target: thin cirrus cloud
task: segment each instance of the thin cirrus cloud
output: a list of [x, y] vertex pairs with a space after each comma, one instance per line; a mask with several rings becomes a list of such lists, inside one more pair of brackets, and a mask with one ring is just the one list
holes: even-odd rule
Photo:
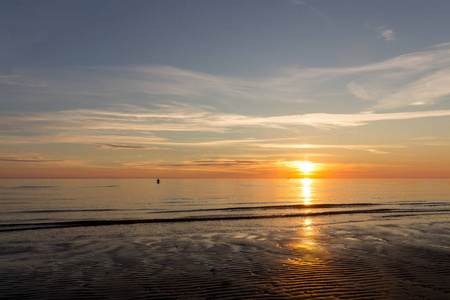
[[100, 110], [71, 110], [55, 112], [49, 112], [21, 113], [14, 116], [5, 116], [0, 124], [9, 124], [13, 133], [18, 128], [22, 130], [47, 130], [86, 129], [100, 131], [114, 130], [114, 133], [128, 131], [132, 132], [147, 131], [153, 132], [160, 131], [222, 131], [227, 128], [234, 127], [269, 127], [276, 128], [299, 125], [323, 128], [336, 127], [349, 127], [366, 125], [371, 122], [391, 120], [401, 120], [434, 117], [450, 116], [450, 110], [423, 111], [391, 113], [381, 113], [365, 112], [350, 114], [317, 113], [263, 117], [221, 113], [213, 110], [207, 110], [203, 107], [190, 106], [190, 110], [185, 110], [184, 105], [180, 111], [179, 106], [176, 104], [162, 109], [151, 109], [132, 106], [128, 106], [129, 112], [123, 112]]
[[[374, 102], [369, 109], [380, 110], [389, 110], [414, 105], [432, 105], [450, 94], [450, 43], [435, 46], [421, 52], [416, 52], [403, 55], [377, 63], [349, 68], [287, 68], [274, 75], [254, 80], [212, 75], [169, 67], [128, 67], [116, 69], [123, 72], [138, 80], [124, 81], [119, 77], [113, 86], [122, 90], [136, 89], [149, 94], [161, 94], [186, 97], [212, 97], [217, 100], [302, 102], [321, 101], [326, 100], [320, 95], [324, 92], [341, 94], [341, 87], [362, 100], [369, 100]], [[335, 82], [341, 80], [348, 81], [346, 86], [336, 86]]]
[[190, 106], [190, 110], [185, 110], [184, 105], [180, 111], [179, 106], [175, 104], [164, 109], [152, 109], [128, 106], [129, 112], [123, 112], [100, 110], [72, 110], [53, 112], [20, 113], [14, 116], [4, 116], [2, 124], [13, 124], [12, 133], [18, 128], [32, 130], [46, 130], [85, 129], [101, 131], [115, 130], [113, 132], [136, 131], [134, 132], [145, 131], [221, 131], [227, 128], [239, 126], [256, 127], [268, 127], [277, 128], [294, 125], [312, 126], [321, 128], [362, 126], [372, 122], [390, 120], [401, 120], [434, 117], [450, 116], [450, 110], [423, 111], [392, 113], [382, 113], [364, 112], [352, 114], [313, 113], [305, 114], [263, 117], [221, 113], [200, 107]]
[[4, 162], [21, 163], [47, 163], [60, 162], [63, 160], [53, 160], [38, 158], [32, 158], [10, 157], [0, 157], [0, 161]]
[[333, 149], [354, 150], [358, 150], [370, 152], [376, 154], [385, 154], [390, 153], [383, 149], [402, 149], [407, 147], [404, 145], [386, 144], [374, 145], [346, 144], [339, 145], [327, 144], [285, 144], [279, 143], [275, 144], [267, 143], [264, 143], [257, 145], [262, 148], [277, 149]]
[[[439, 94], [428, 88], [431, 84], [437, 86], [449, 80], [450, 58], [450, 43], [434, 46], [422, 52], [410, 53], [377, 63], [347, 68], [309, 68], [303, 69], [294, 67], [282, 69], [274, 75], [255, 79], [248, 79], [220, 76], [168, 67], [122, 67], [108, 68], [123, 75], [115, 78], [110, 78], [101, 86], [112, 92], [137, 91], [143, 93], [200, 99], [213, 96], [216, 101], [226, 100], [231, 101], [267, 101], [300, 102], [323, 101], [321, 95], [325, 91], [329, 93], [341, 93], [341, 88], [360, 99], [373, 101], [372, 109], [381, 110], [393, 109], [417, 104], [418, 100], [409, 100], [408, 90], [419, 90], [423, 105], [436, 103], [442, 96], [450, 94], [447, 89], [441, 89]], [[102, 82], [102, 76], [88, 82]], [[343, 86], [335, 85], [335, 81], [343, 81]]]
[[166, 167], [175, 167], [198, 166], [202, 166], [200, 167], [211, 166], [225, 167], [234, 166], [261, 166], [262, 164], [266, 164], [270, 162], [268, 161], [256, 160], [238, 160], [222, 159], [219, 159], [215, 160], [206, 160], [188, 161], [178, 164], [160, 164], [157, 166]]
[[376, 31], [377, 31], [378, 35], [383, 38], [387, 41], [391, 41], [395, 40], [395, 33], [393, 29], [386, 28], [385, 26], [380, 26], [382, 27], [378, 27]]
[[318, 16], [322, 19], [326, 21], [329, 21], [329, 17], [321, 11], [314, 6], [309, 3], [305, 1], [297, 0], [291, 0], [291, 3], [295, 6], [299, 6], [297, 5], [303, 6], [312, 11]]
[[347, 90], [352, 94], [361, 100], [370, 101], [376, 103], [370, 107], [375, 110], [387, 110], [396, 109], [409, 106], [418, 106], [431, 105], [447, 99], [450, 95], [450, 42], [432, 47], [426, 51], [407, 54], [379, 63], [368, 66], [357, 67], [353, 72], [360, 72], [360, 78], [351, 80], [347, 85]]
[[[304, 126], [330, 130], [336, 128], [364, 126], [376, 122], [446, 117], [450, 116], [450, 110], [422, 110], [428, 105], [445, 101], [450, 98], [450, 43], [435, 46], [421, 52], [410, 53], [377, 63], [349, 68], [288, 68], [272, 76], [256, 79], [245, 79], [214, 75], [164, 66], [160, 67], [133, 67], [129, 66], [102, 68], [85, 68], [72, 74], [74, 80], [68, 81], [58, 71], [42, 78], [39, 86], [28, 84], [36, 82], [29, 73], [14, 73], [10, 76], [0, 76], [0, 82], [11, 85], [27, 85], [27, 92], [36, 92], [36, 101], [51, 94], [90, 95], [101, 96], [107, 99], [114, 96], [123, 99], [132, 99], [135, 94], [145, 95], [146, 102], [139, 102], [133, 105], [116, 105], [106, 102], [106, 108], [92, 109], [72, 109], [34, 112], [4, 111], [0, 119], [1, 144], [44, 144], [65, 143], [90, 145], [102, 149], [133, 150], [146, 150], [164, 147], [213, 147], [237, 144], [269, 144], [275, 142], [254, 139], [253, 135], [246, 133], [246, 129], [270, 128], [295, 131]], [[282, 102], [320, 101], [322, 88], [330, 95], [346, 92], [346, 97], [360, 99], [361, 107], [357, 113], [302, 113], [303, 104], [296, 113], [289, 105], [289, 111], [258, 113], [229, 113], [217, 108], [220, 101], [235, 101], [236, 106], [247, 101], [274, 101], [282, 110]], [[401, 112], [385, 112], [411, 106], [415, 111]], [[26, 162], [19, 159], [4, 157], [2, 161]], [[239, 136], [230, 139], [226, 134], [239, 132]], [[175, 138], [169, 132], [185, 133]], [[369, 151], [379, 151], [379, 147], [365, 149]]]
[[128, 167], [148, 169], [149, 167], [161, 170], [172, 170], [175, 168], [179, 170], [190, 170], [214, 172], [214, 171], [234, 173], [238, 168], [240, 173], [253, 174], [257, 174], [259, 170], [278, 164], [277, 160], [245, 160], [223, 159], [211, 159], [207, 160], [183, 161], [179, 163], [169, 164], [149, 162], [139, 162], [125, 163], [122, 165]]
[[[124, 98], [130, 103], [138, 105], [162, 103], [171, 100], [215, 106], [225, 101], [238, 106], [246, 102], [254, 103], [266, 101], [292, 103], [301, 103], [330, 101], [330, 95], [342, 95], [347, 98], [356, 97], [369, 110], [390, 110], [410, 106], [431, 105], [450, 97], [450, 43], [433, 46], [421, 52], [410, 53], [376, 63], [346, 68], [306, 68], [288, 67], [266, 76], [249, 79], [229, 76], [222, 76], [165, 66], [135, 66], [89, 67], [70, 70], [40, 70], [38, 79], [34, 76], [35, 72], [16, 71], [10, 75], [0, 75], [0, 82], [11, 85], [27, 84], [27, 93], [34, 92], [36, 101], [40, 99], [47, 100], [49, 95], [59, 96], [63, 95], [78, 98], [95, 96], [107, 103], [113, 101], [122, 103]], [[32, 86], [28, 83], [39, 81], [39, 85]]]
[[414, 106], [431, 105], [441, 100], [450, 95], [450, 68], [444, 68], [429, 75], [425, 75], [414, 82], [405, 85], [405, 87], [390, 95], [381, 99], [375, 107], [385, 109], [397, 108], [399, 106]]
[[127, 149], [136, 150], [149, 150], [160, 149], [159, 147], [141, 146], [124, 145], [110, 144], [102, 143], [98, 143], [94, 145], [96, 148], [105, 149], [110, 149], [129, 150]]
[[175, 104], [153, 109], [133, 106], [124, 106], [121, 111], [117, 110], [71, 110], [56, 112], [45, 112], [21, 113], [3, 117], [0, 126], [8, 135], [4, 136], [3, 143], [73, 143], [94, 144], [99, 148], [132, 149], [138, 149], [143, 145], [169, 145], [171, 141], [161, 136], [162, 132], [209, 132], [224, 133], [247, 128], [279, 128], [287, 130], [294, 129], [300, 126], [309, 126], [324, 129], [361, 126], [380, 121], [395, 121], [413, 119], [450, 116], [450, 110], [423, 111], [392, 113], [380, 113], [366, 112], [351, 114], [333, 114], [319, 113], [273, 116], [252, 116], [220, 113], [213, 109]]

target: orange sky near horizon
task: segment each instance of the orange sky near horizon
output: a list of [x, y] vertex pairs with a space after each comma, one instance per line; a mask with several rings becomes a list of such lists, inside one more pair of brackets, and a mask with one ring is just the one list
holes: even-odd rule
[[257, 178], [266, 179], [291, 178], [334, 179], [397, 178], [450, 178], [450, 171], [442, 168], [438, 165], [430, 166], [373, 165], [355, 164], [316, 164], [316, 170], [306, 173], [301, 171], [290, 163], [286, 164], [260, 165], [232, 167], [174, 167], [170, 168], [164, 167], [153, 170], [146, 169], [102, 167], [50, 166], [24, 166], [18, 169], [15, 163], [10, 165], [4, 164], [0, 172], [0, 178], [197, 178], [201, 179], [214, 178], [247, 179]]

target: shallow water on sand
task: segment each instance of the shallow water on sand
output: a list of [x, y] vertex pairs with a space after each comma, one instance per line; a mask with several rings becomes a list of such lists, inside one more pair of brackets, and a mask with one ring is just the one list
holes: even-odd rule
[[[142, 180], [56, 181], [37, 181], [28, 182], [1, 181], [3, 216], [0, 231], [0, 299], [78, 299], [82, 297], [103, 299], [188, 298], [212, 299], [217, 298], [247, 299], [251, 298], [346, 299], [450, 299], [450, 263], [449, 180], [344, 181], [257, 180], [253, 181], [223, 180], [163, 180], [159, 186]], [[96, 224], [97, 219], [109, 222]]]

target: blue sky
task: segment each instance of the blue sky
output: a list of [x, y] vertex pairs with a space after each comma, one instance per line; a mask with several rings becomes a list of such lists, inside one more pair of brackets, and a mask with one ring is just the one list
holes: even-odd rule
[[[2, 68], [6, 70], [20, 66], [34, 67], [108, 65], [170, 65], [189, 70], [234, 76], [259, 74], [262, 70], [268, 72], [281, 66], [297, 65], [303, 67], [339, 67], [371, 63], [419, 50], [447, 41], [450, 35], [447, 30], [449, 2], [445, 1], [286, 1], [281, 0], [237, 1], [112, 1], [2, 1], [2, 33], [5, 45], [2, 55]], [[392, 30], [391, 43], [384, 43], [388, 38], [381, 34]]]
[[111, 1], [0, 1], [0, 33], [2, 37], [0, 52], [0, 136], [0, 162], [3, 166], [2, 177], [39, 177], [39, 171], [50, 177], [76, 177], [88, 173], [103, 177], [116, 169], [121, 176], [226, 177], [296, 176], [295, 170], [289, 170], [297, 161], [312, 160], [324, 174], [337, 177], [403, 177], [407, 175], [449, 177], [450, 173], [448, 150], [450, 136], [447, 132], [450, 110], [450, 26], [448, 1], [321, 1], [294, 0], [188, 1]]

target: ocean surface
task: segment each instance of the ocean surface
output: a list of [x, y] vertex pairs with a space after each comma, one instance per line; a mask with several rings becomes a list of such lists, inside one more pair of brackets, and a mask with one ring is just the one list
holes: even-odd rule
[[13, 180], [5, 179], [0, 181], [0, 231], [62, 227], [91, 226], [153, 222], [180, 222], [210, 220], [274, 218], [327, 215], [374, 215], [378, 218], [397, 216], [450, 215], [450, 179], [437, 180], [399, 179], [368, 180], [283, 179], [279, 180], [163, 179], [159, 185], [152, 179], [65, 179]]
[[345, 180], [305, 179], [253, 180], [233, 179], [162, 179], [159, 185], [152, 179], [2, 179], [0, 185], [0, 299], [219, 299], [250, 299], [259, 298], [282, 299], [450, 299], [450, 179], [373, 179]]

